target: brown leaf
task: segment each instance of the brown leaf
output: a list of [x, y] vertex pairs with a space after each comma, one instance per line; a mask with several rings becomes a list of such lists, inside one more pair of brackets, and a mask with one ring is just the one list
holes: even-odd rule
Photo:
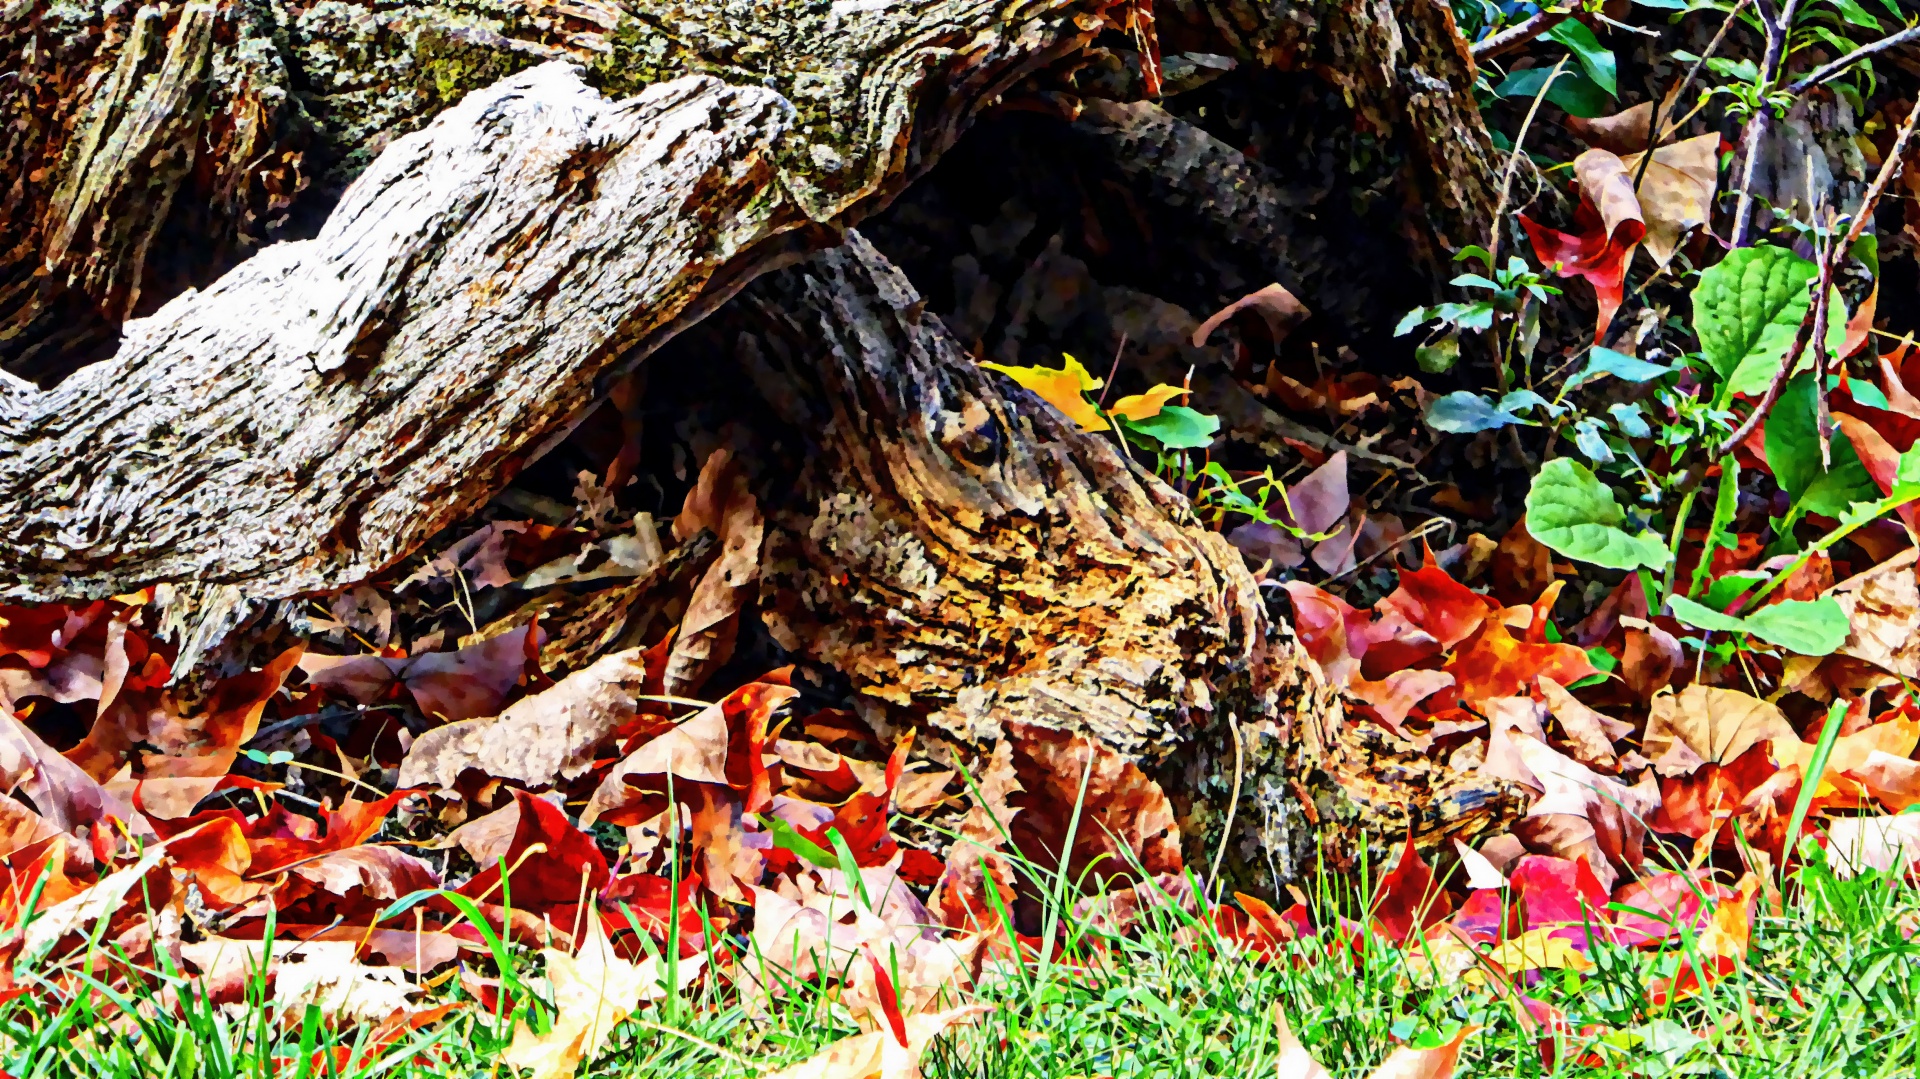
[[1920, 584], [1916, 580], [1915, 561], [1920, 549], [1911, 549], [1836, 586], [1831, 594], [1849, 618], [1852, 633], [1839, 650], [1840, 654], [1851, 656], [1908, 679], [1920, 679]]
[[50, 824], [68, 834], [83, 825], [97, 825], [114, 818], [126, 824], [137, 834], [152, 835], [152, 829], [145, 817], [47, 744], [13, 714], [11, 702], [0, 695], [0, 786], [26, 794]]
[[1310, 312], [1294, 295], [1277, 282], [1242, 297], [1211, 315], [1194, 330], [1191, 341], [1194, 348], [1203, 348], [1211, 334], [1235, 314], [1249, 309], [1260, 316], [1268, 328], [1273, 346], [1278, 347], [1295, 326], [1306, 319]]
[[[1649, 100], [1618, 113], [1589, 119], [1570, 115], [1562, 121], [1569, 131], [1588, 145], [1620, 154], [1644, 152], [1648, 142], [1648, 133], [1653, 119], [1654, 103]], [[1678, 120], [1670, 104], [1662, 126], [1662, 142], [1678, 129]]]
[[1586, 764], [1612, 768], [1617, 762], [1612, 740], [1632, 732], [1632, 726], [1611, 719], [1580, 702], [1562, 685], [1550, 677], [1543, 675], [1536, 680], [1536, 686], [1543, 700], [1567, 737], [1576, 758]]
[[1671, 683], [1675, 671], [1682, 668], [1684, 658], [1679, 641], [1666, 631], [1642, 618], [1622, 616], [1618, 621], [1624, 629], [1624, 646], [1620, 673], [1628, 688], [1643, 701], [1651, 702], [1657, 693]]
[[1531, 535], [1523, 515], [1500, 541], [1494, 552], [1491, 565], [1493, 594], [1504, 603], [1511, 605], [1532, 603], [1555, 579], [1552, 563], [1552, 552]]
[[[1688, 232], [1709, 222], [1718, 175], [1718, 133], [1712, 133], [1657, 148], [1638, 189], [1639, 206], [1646, 224], [1645, 248], [1659, 266], [1667, 267]], [[1636, 173], [1643, 153], [1634, 153], [1620, 160], [1630, 174]]]
[[683, 542], [705, 529], [719, 537], [721, 553], [695, 586], [667, 661], [665, 684], [666, 695], [679, 696], [691, 694], [732, 655], [739, 609], [749, 587], [757, 580], [764, 524], [759, 507], [727, 448], [711, 452], [673, 527], [675, 538]]
[[312, 684], [339, 691], [362, 704], [374, 704], [396, 681], [405, 685], [423, 713], [454, 722], [495, 714], [524, 673], [528, 626], [523, 625], [454, 651], [426, 653], [406, 658], [378, 656], [333, 656], [309, 653], [298, 660]]
[[1730, 763], [1756, 744], [1768, 740], [1798, 741], [1797, 733], [1776, 705], [1738, 691], [1695, 684], [1676, 694], [1664, 694], [1654, 699], [1643, 740], [1643, 751], [1653, 762], [1654, 770], [1664, 777], [1690, 774], [1703, 763]]
[[450, 790], [463, 770], [472, 768], [495, 777], [538, 786], [578, 776], [591, 767], [594, 749], [621, 723], [637, 714], [646, 673], [645, 648], [635, 648], [608, 655], [543, 691], [520, 700], [496, 716], [453, 723], [427, 731], [414, 742], [400, 768], [399, 786], [431, 785]]

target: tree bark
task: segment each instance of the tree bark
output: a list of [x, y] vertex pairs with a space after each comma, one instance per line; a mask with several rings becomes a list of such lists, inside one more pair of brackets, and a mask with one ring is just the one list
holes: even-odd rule
[[[381, 10], [240, 0], [60, 9], [18, 0], [0, 10], [0, 50], [12, 63], [0, 157], [11, 175], [0, 301], [0, 600], [41, 601], [156, 589], [184, 671], [260, 604], [365, 581], [473, 511], [572, 428], [611, 383], [758, 278], [828, 245], [910, 183], [1000, 95], [1111, 29], [1143, 33], [1144, 11], [1094, 0], [980, 0], [781, 7], [744, 24], [724, 5], [401, 3]], [[894, 268], [857, 237], [843, 249], [759, 283], [735, 305], [749, 328], [740, 354], [776, 413], [820, 451], [773, 514], [765, 615], [783, 645], [843, 671], [861, 694], [902, 707], [962, 753], [1012, 743], [1019, 768], [1060, 759], [1058, 737], [1140, 779], [1182, 823], [1169, 841], [1267, 884], [1297, 876], [1329, 835], [1352, 857], [1376, 841], [1467, 832], [1511, 808], [1511, 800], [1351, 727], [1223, 539], [1193, 524], [1181, 497], [1023, 393], [1007, 393], [972, 362]], [[1408, 179], [1433, 209], [1418, 238], [1426, 252], [1483, 238], [1492, 203], [1491, 149], [1471, 101], [1472, 60], [1437, 0], [1381, 1], [1321, 16], [1303, 4], [1177, 6], [1189, 44], [1321, 69], [1365, 123], [1409, 148]], [[1250, 187], [1244, 207], [1213, 207], [1257, 246], [1273, 200]], [[1226, 147], [1211, 185], [1258, 173]], [[1090, 115], [1111, 122], [1152, 106], [1101, 103]], [[1360, 782], [1385, 767], [1398, 787]]]

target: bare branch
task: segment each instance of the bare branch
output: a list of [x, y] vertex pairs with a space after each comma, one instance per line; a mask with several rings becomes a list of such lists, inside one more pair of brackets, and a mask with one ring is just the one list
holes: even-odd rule
[[1487, 59], [1513, 51], [1547, 33], [1576, 13], [1572, 9], [1563, 11], [1541, 11], [1518, 24], [1475, 43], [1471, 49], [1476, 61]]

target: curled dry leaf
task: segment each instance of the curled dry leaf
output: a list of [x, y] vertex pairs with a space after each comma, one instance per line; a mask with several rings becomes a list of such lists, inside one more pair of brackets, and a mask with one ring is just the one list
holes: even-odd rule
[[455, 651], [434, 652], [403, 658], [370, 655], [333, 656], [310, 653], [300, 657], [299, 664], [311, 683], [337, 691], [364, 705], [376, 703], [395, 683], [405, 686], [423, 713], [455, 722], [495, 714], [524, 673], [528, 626], [521, 626]]
[[547, 689], [520, 700], [496, 716], [461, 721], [427, 731], [415, 741], [401, 765], [398, 782], [402, 786], [430, 785], [451, 789], [461, 772], [471, 767], [491, 776], [537, 786], [577, 777], [592, 765], [593, 751], [614, 728], [637, 713], [646, 676], [645, 649], [635, 648], [606, 656]]
[[[1369, 1079], [1449, 1079], [1453, 1075], [1464, 1040], [1479, 1028], [1468, 1025], [1460, 1028], [1449, 1042], [1436, 1048], [1422, 1049], [1406, 1046], [1399, 1047], [1370, 1075]], [[1272, 1012], [1281, 1049], [1277, 1079], [1329, 1079], [1330, 1073], [1307, 1052], [1291, 1031], [1279, 1006], [1275, 1005]]]
[[61, 831], [70, 832], [83, 825], [94, 825], [117, 819], [132, 828], [136, 834], [152, 835], [152, 828], [144, 816], [42, 740], [14, 715], [10, 701], [0, 699], [0, 785], [26, 794], [50, 824]]
[[668, 657], [664, 690], [671, 696], [689, 695], [732, 656], [741, 602], [758, 577], [764, 522], [758, 505], [730, 450], [723, 448], [711, 452], [671, 529], [676, 540], [683, 543], [705, 530], [719, 537], [721, 553], [696, 584]]
[[1194, 348], [1202, 348], [1211, 334], [1238, 312], [1251, 311], [1259, 315], [1268, 328], [1272, 344], [1277, 347], [1294, 328], [1310, 315], [1308, 308], [1283, 286], [1273, 283], [1243, 297], [1214, 313], [1196, 328], [1190, 340]]
[[1626, 166], [1616, 154], [1603, 149], [1590, 149], [1575, 159], [1574, 168], [1582, 196], [1575, 217], [1575, 233], [1565, 233], [1539, 225], [1523, 214], [1517, 217], [1529, 235], [1537, 258], [1561, 276], [1580, 276], [1592, 283], [1599, 304], [1595, 340], [1601, 340], [1623, 298], [1624, 277], [1633, 252], [1648, 230]]
[[1849, 879], [1866, 870], [1905, 872], [1920, 858], [1920, 816], [1903, 814], [1896, 816], [1838, 818], [1830, 822], [1827, 829], [1827, 856], [1829, 865], [1837, 877]]
[[1653, 762], [1654, 770], [1664, 777], [1690, 774], [1703, 764], [1733, 762], [1754, 745], [1766, 740], [1798, 741], [1798, 735], [1777, 706], [1739, 691], [1694, 684], [1676, 694], [1664, 694], [1654, 699], [1643, 741], [1643, 751]]
[[1542, 699], [1566, 736], [1576, 759], [1587, 765], [1611, 768], [1617, 763], [1612, 741], [1632, 732], [1630, 725], [1611, 719], [1580, 702], [1563, 686], [1550, 676], [1542, 675], [1536, 681], [1536, 687]]

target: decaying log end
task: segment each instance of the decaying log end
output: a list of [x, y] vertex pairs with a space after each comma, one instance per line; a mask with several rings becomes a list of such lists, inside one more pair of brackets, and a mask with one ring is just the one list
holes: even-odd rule
[[1318, 856], [1337, 867], [1371, 856], [1377, 864], [1410, 835], [1422, 846], [1481, 832], [1516, 813], [1520, 800], [1502, 785], [1456, 772], [1379, 732], [1346, 722], [1341, 703], [1283, 625], [1270, 619], [1239, 552], [1186, 516], [1185, 502], [1153, 476], [1129, 468], [1105, 436], [1079, 431], [1049, 407], [976, 366], [900, 273], [855, 232], [844, 246], [757, 282], [740, 298], [755, 328], [734, 350], [774, 409], [810, 446], [803, 475], [769, 484], [771, 509], [761, 612], [782, 646], [845, 672], [858, 692], [920, 717], [922, 731], [976, 759], [1002, 738], [1028, 757], [1040, 730], [1087, 739], [1087, 754], [1138, 764], [1156, 796], [1171, 799], [1167, 822], [1197, 866], [1228, 845], [1227, 874], [1262, 889], [1304, 877]]

